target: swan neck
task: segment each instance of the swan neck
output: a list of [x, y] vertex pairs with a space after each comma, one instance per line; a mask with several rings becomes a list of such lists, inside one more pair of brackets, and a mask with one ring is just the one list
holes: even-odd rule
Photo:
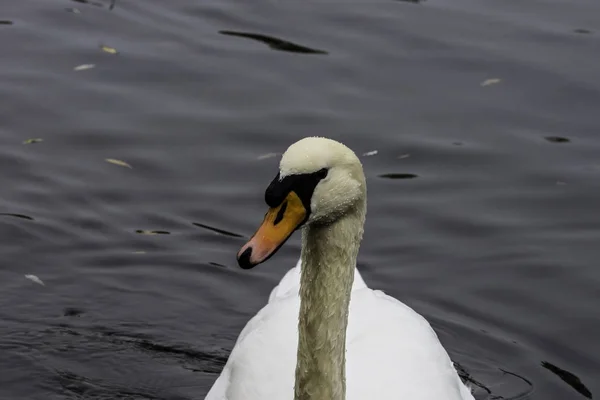
[[349, 304], [359, 246], [362, 238], [364, 219], [364, 211], [362, 207], [330, 224], [305, 227], [302, 234], [302, 263], [301, 272], [298, 356], [296, 369], [295, 400], [345, 400], [345, 361], [346, 331], [348, 320]]

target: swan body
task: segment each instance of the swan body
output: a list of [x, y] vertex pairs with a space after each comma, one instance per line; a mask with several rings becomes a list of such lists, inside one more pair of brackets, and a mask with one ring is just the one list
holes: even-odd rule
[[[241, 332], [222, 372], [207, 395], [207, 400], [474, 400], [470, 390], [462, 383], [449, 357], [429, 323], [411, 308], [380, 291], [368, 288], [355, 266], [364, 220], [366, 189], [359, 160], [344, 146], [328, 139], [308, 138], [289, 148], [282, 158], [280, 173], [272, 185], [285, 185], [285, 176], [306, 176], [308, 170], [312, 178], [304, 178], [298, 185], [304, 185], [312, 179], [318, 180], [310, 192], [301, 187], [290, 189], [285, 201], [287, 206], [277, 209], [277, 190], [265, 196], [274, 213], [265, 217], [266, 230], [260, 230], [237, 255], [242, 268], [251, 267], [269, 258], [291, 233], [279, 242], [270, 243], [269, 239], [284, 231], [272, 233], [274, 228], [281, 229], [275, 214], [296, 222], [285, 229], [290, 230], [297, 225], [303, 227], [303, 248], [301, 258], [272, 291], [266, 306], [252, 318]], [[323, 164], [329, 169], [326, 178], [314, 178], [316, 171], [321, 174]], [[293, 192], [309, 198], [297, 204]]]

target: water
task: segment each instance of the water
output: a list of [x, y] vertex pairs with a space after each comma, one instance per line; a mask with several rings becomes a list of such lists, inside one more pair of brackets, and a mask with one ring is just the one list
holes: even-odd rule
[[[264, 215], [263, 191], [276, 173], [279, 153], [298, 138], [320, 134], [343, 141], [361, 155], [368, 180], [369, 210], [359, 266], [367, 283], [404, 301], [429, 319], [464, 377], [474, 382], [478, 399], [585, 399], [599, 394], [600, 351], [597, 299], [600, 295], [599, 251], [600, 149], [598, 105], [600, 101], [600, 3], [589, 0], [495, 1], [491, 0], [338, 2], [209, 0], [203, 1], [117, 0], [111, 10], [111, 0], [35, 0], [0, 4], [0, 117], [0, 240], [0, 399], [202, 399], [219, 373], [241, 328], [265, 303], [270, 290], [297, 259], [300, 241], [297, 234], [269, 263], [249, 272], [237, 268], [234, 255]], [[25, 278], [26, 273], [40, 277], [45, 286]]]

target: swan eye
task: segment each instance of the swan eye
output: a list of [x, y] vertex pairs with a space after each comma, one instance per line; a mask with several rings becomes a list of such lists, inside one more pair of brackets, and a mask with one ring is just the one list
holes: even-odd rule
[[322, 168], [324, 169], [318, 170], [316, 174], [319, 179], [324, 179], [328, 174], [328, 169], [326, 168]]

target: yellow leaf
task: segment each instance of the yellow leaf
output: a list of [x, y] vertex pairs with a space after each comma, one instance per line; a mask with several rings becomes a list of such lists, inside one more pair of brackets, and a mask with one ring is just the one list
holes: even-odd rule
[[103, 51], [108, 53], [111, 54], [118, 54], [118, 51], [114, 48], [105, 45], [101, 45], [100, 47]]
[[24, 141], [23, 144], [29, 144], [38, 143], [43, 141], [43, 139], [39, 138], [32, 138]]
[[132, 169], [132, 166], [126, 162], [121, 160], [109, 158], [108, 157], [105, 161], [116, 165]]

